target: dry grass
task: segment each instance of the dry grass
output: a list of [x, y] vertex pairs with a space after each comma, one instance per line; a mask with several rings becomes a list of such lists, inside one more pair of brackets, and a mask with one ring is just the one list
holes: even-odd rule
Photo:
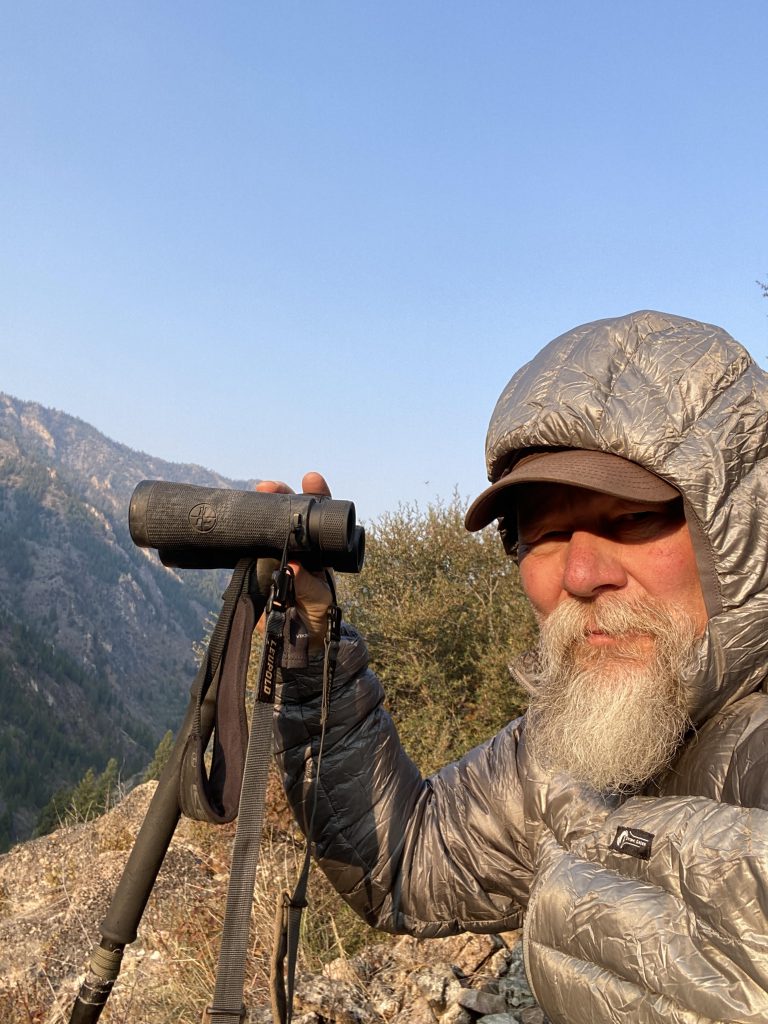
[[[162, 930], [152, 929], [152, 935], [166, 968], [151, 995], [152, 1021], [158, 1024], [198, 1021], [203, 1008], [210, 1003], [215, 985], [218, 955], [223, 922], [225, 879], [213, 885], [186, 892], [163, 923]], [[263, 841], [255, 889], [249, 946], [246, 961], [245, 1003], [251, 1009], [269, 1006], [269, 978], [276, 905], [285, 889], [293, 889], [300, 870], [304, 847], [292, 837], [272, 830]], [[314, 871], [310, 885], [309, 907], [303, 915], [298, 971], [320, 972], [324, 964], [341, 956], [353, 956], [372, 936], [371, 930], [342, 902], [319, 872]], [[215, 839], [209, 839], [209, 865], [220, 868], [228, 854]]]
[[[66, 1024], [102, 920], [151, 795], [151, 787], [134, 794], [103, 818], [63, 830], [16, 849], [0, 865], [0, 928], [9, 958], [0, 973], [0, 1021], [4, 1024]], [[185, 820], [180, 823], [144, 915], [136, 942], [126, 948], [122, 971], [101, 1018], [105, 1024], [196, 1024], [213, 995], [235, 825], [217, 827]], [[266, 823], [256, 884], [246, 971], [245, 1002], [251, 1009], [269, 1005], [269, 974], [276, 901], [284, 889], [293, 890], [305, 849], [291, 822], [276, 776], [271, 780]], [[308, 910], [304, 913], [299, 972], [320, 972], [324, 963], [344, 955], [351, 956], [374, 936], [345, 906], [318, 871], [313, 869]]]

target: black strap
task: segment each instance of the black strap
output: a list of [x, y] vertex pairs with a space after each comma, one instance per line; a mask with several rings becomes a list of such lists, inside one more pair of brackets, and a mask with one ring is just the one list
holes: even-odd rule
[[[182, 757], [179, 782], [179, 802], [183, 814], [194, 819], [220, 824], [234, 820], [237, 814], [248, 739], [248, 727], [245, 709], [245, 689], [252, 633], [265, 601], [256, 588], [255, 559], [243, 559], [236, 567], [224, 596], [224, 602], [194, 683], [195, 715]], [[204, 700], [215, 698], [216, 703], [211, 771], [206, 770], [204, 745], [201, 731], [201, 713]]]

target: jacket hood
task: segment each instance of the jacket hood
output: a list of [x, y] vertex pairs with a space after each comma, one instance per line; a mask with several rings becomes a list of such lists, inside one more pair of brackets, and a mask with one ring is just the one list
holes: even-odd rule
[[721, 328], [682, 317], [651, 311], [638, 312], [585, 324], [558, 337], [516, 373], [502, 392], [491, 418], [486, 443], [488, 478], [494, 482], [520, 454], [531, 448], [566, 447], [611, 452], [637, 463], [675, 486], [683, 495], [710, 623], [686, 679], [692, 721], [698, 725], [718, 709], [764, 683], [766, 671], [762, 649], [765, 617], [768, 613], [768, 469], [768, 376], [755, 364], [748, 352]]

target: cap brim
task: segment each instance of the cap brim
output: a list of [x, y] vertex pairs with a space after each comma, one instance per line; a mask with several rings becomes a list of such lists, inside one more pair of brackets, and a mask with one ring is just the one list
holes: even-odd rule
[[468, 531], [478, 531], [495, 519], [508, 513], [513, 502], [510, 489], [521, 483], [543, 482], [560, 483], [600, 492], [629, 500], [663, 503], [681, 496], [676, 488], [640, 465], [613, 454], [582, 449], [537, 452], [526, 456], [507, 473], [478, 496], [466, 512], [465, 525]]

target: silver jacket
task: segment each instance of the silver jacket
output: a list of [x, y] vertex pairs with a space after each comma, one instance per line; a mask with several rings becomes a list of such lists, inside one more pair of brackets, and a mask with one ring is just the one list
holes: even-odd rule
[[[555, 340], [513, 377], [496, 404], [487, 439], [488, 478], [495, 481], [516, 452], [533, 447], [562, 446], [609, 451], [633, 460], [675, 485], [683, 494], [710, 620], [686, 677], [693, 730], [669, 771], [638, 795], [606, 798], [564, 775], [546, 776], [526, 753], [524, 718], [426, 781], [402, 751], [361, 638], [348, 629], [341, 648], [321, 775], [313, 839], [322, 868], [345, 899], [375, 927], [429, 937], [462, 930], [493, 932], [523, 925], [526, 968], [534, 994], [555, 1024], [768, 1022], [768, 706], [764, 644], [768, 571], [768, 395], [765, 375], [738, 344], [719, 328], [666, 314], [642, 312], [585, 325]], [[285, 670], [276, 740], [288, 794], [299, 821], [306, 830], [313, 791], [310, 764], [318, 753], [320, 673], [314, 660], [306, 669]]]

